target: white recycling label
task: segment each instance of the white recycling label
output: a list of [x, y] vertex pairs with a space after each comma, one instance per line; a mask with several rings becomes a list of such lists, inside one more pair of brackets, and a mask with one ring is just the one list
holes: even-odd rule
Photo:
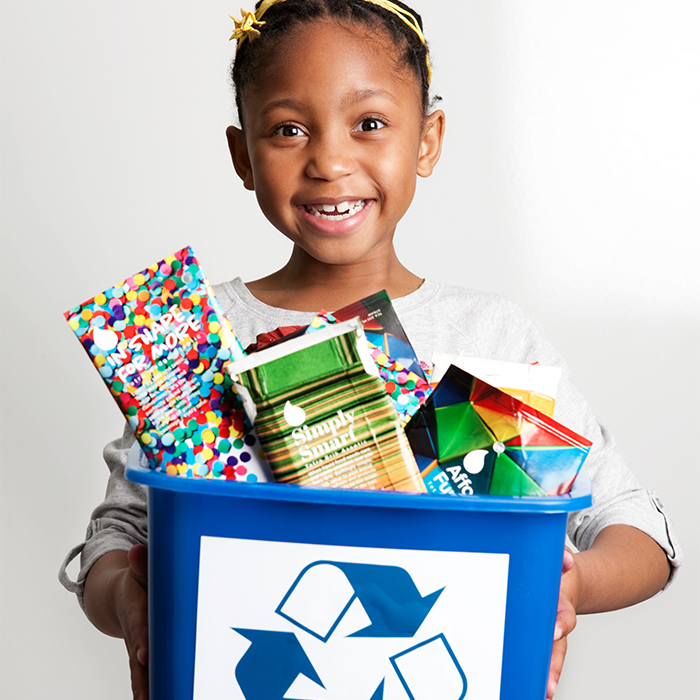
[[201, 540], [197, 621], [194, 700], [463, 700], [499, 700], [508, 572], [508, 554], [432, 551], [303, 544], [202, 536]]

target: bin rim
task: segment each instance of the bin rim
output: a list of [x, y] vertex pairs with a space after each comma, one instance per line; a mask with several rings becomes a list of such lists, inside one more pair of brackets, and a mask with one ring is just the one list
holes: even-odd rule
[[590, 491], [574, 496], [532, 497], [478, 495], [464, 496], [412, 493], [403, 492], [306, 486], [267, 482], [252, 483], [239, 481], [175, 476], [143, 467], [139, 463], [139, 450], [132, 449], [128, 455], [125, 473], [127, 480], [150, 487], [177, 493], [246, 498], [287, 502], [351, 506], [411, 508], [426, 510], [443, 510], [522, 513], [568, 513], [588, 508], [592, 501]]

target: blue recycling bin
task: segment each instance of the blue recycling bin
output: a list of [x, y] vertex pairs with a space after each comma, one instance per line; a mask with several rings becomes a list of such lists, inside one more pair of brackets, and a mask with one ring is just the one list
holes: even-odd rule
[[266, 700], [331, 698], [361, 700], [458, 700], [467, 699], [536, 700], [545, 699], [568, 513], [591, 506], [590, 488], [574, 496], [535, 498], [480, 496], [466, 497], [301, 487], [281, 484], [227, 482], [179, 478], [151, 471], [139, 463], [139, 449], [133, 449], [127, 462], [127, 479], [147, 486], [149, 507], [150, 697], [154, 700]]

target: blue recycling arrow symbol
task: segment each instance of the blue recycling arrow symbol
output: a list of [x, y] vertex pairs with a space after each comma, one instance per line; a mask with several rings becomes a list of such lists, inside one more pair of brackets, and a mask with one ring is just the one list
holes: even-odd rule
[[383, 700], [384, 695], [383, 694], [384, 685], [385, 681], [383, 678], [379, 685], [369, 700]]
[[[444, 587], [423, 597], [408, 572], [397, 566], [321, 560], [307, 565], [299, 574], [274, 612], [323, 642], [327, 642], [355, 600], [360, 603], [370, 621], [369, 625], [349, 635], [356, 638], [407, 638], [414, 637], [444, 589]], [[251, 642], [235, 668], [236, 679], [246, 700], [305, 700], [285, 695], [300, 674], [325, 688], [295, 633], [232, 628]], [[352, 591], [342, 609], [323, 634], [311, 628], [284, 611], [285, 605], [308, 573], [318, 566], [326, 566], [343, 573]], [[403, 669], [415, 667], [413, 656], [407, 668], [403, 659], [409, 654], [415, 656], [430, 643], [440, 654], [456, 681], [447, 700], [463, 700], [467, 686], [466, 677], [443, 634], [419, 643], [390, 658], [392, 666], [410, 700], [414, 698], [409, 682], [403, 677]], [[369, 700], [383, 700], [385, 680], [382, 680]], [[426, 671], [432, 674], [436, 669], [430, 668]]]
[[[354, 637], [410, 637], [414, 636], [444, 589], [440, 589], [424, 597], [419, 592], [412, 578], [406, 570], [396, 566], [327, 561], [316, 561], [304, 568], [279, 605], [276, 612], [300, 627], [323, 641], [327, 641], [347, 610], [355, 599], [360, 602], [371, 622], [368, 626], [350, 635]], [[329, 565], [342, 571], [353, 589], [354, 595], [326, 635], [320, 635], [287, 615], [283, 611], [284, 606], [302, 579], [313, 567]]]
[[237, 632], [250, 641], [250, 645], [239, 662], [235, 670], [235, 676], [246, 700], [293, 700], [285, 697], [286, 692], [300, 673], [324, 687], [308, 657], [294, 633], [286, 632], [232, 628]]

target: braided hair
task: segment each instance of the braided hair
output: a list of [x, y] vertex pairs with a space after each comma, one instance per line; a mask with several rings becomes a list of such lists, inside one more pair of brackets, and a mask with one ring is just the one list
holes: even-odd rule
[[[280, 40], [299, 26], [323, 19], [331, 19], [362, 24], [374, 30], [382, 26], [398, 50], [400, 63], [410, 68], [420, 83], [423, 113], [427, 114], [430, 106], [428, 60], [428, 47], [421, 41], [416, 32], [392, 12], [365, 0], [285, 0], [269, 7], [264, 16], [265, 25], [261, 29], [260, 36], [253, 41], [244, 41], [238, 50], [231, 68], [231, 77], [235, 91], [238, 116], [243, 127], [242, 91], [248, 86], [253, 84]], [[422, 20], [419, 14], [400, 1], [393, 0], [394, 4], [412, 13], [422, 30]], [[263, 1], [258, 0], [256, 10]]]

